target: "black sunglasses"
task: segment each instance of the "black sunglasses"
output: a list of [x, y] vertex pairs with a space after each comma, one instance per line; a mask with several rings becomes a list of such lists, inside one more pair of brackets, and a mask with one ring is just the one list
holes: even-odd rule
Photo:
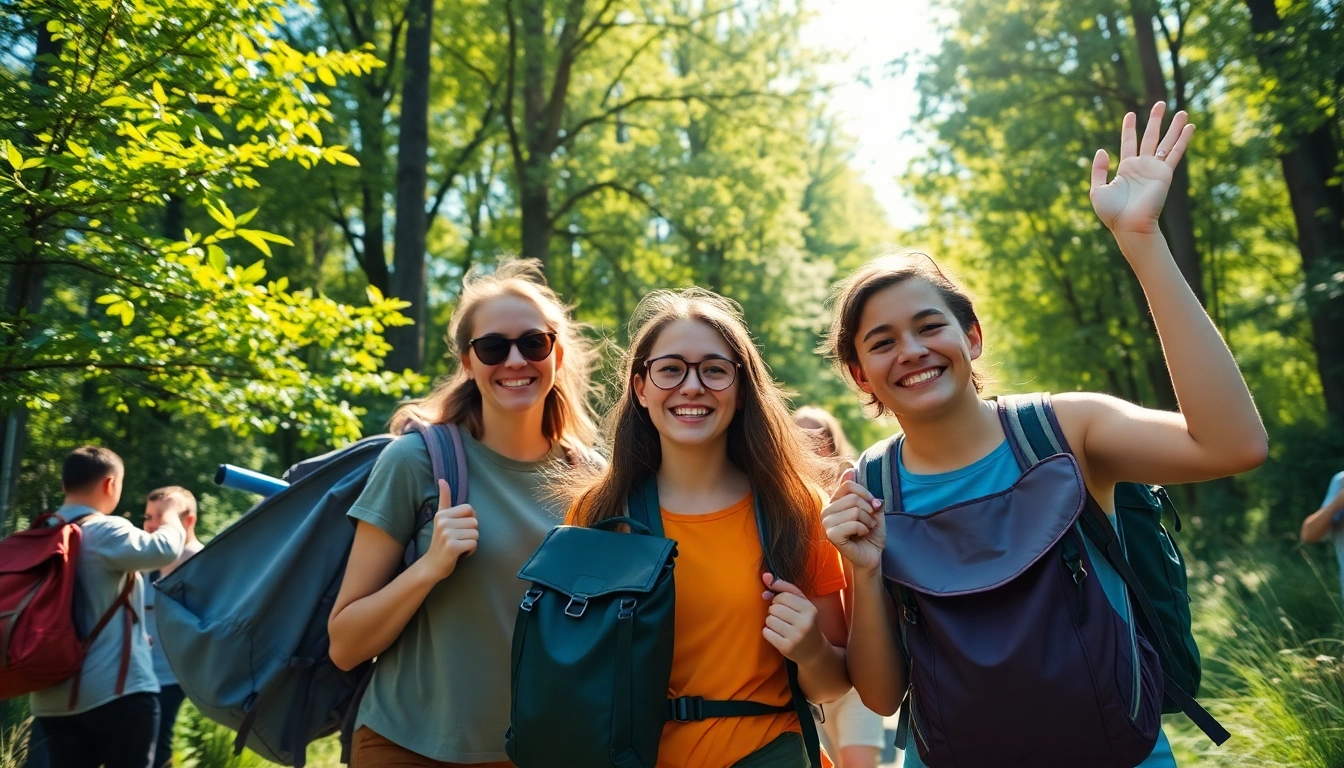
[[508, 358], [511, 348], [516, 346], [521, 356], [532, 362], [540, 362], [550, 356], [553, 350], [556, 337], [556, 332], [533, 331], [516, 338], [510, 338], [495, 334], [488, 335], [470, 340], [468, 346], [473, 349], [481, 363], [487, 365], [498, 365]]

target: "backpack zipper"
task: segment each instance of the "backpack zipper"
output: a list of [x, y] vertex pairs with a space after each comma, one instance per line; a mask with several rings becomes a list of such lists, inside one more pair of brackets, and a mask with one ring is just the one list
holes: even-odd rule
[[1142, 693], [1140, 685], [1141, 672], [1140, 665], [1137, 630], [1134, 624], [1135, 618], [1127, 589], [1125, 595], [1127, 626], [1129, 633], [1133, 674], [1133, 682], [1134, 700], [1131, 715], [1131, 720], [1137, 720], [1141, 703], [1141, 697]]
[[915, 704], [915, 697], [912, 689], [909, 701], [909, 705], [911, 709], [910, 716], [910, 720], [912, 729], [920, 746], [925, 752], [929, 752], [929, 745], [919, 725], [918, 710]]

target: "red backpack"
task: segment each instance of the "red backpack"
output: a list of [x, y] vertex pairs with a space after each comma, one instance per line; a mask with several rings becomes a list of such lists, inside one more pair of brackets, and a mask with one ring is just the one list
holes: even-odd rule
[[78, 558], [83, 534], [76, 522], [84, 514], [65, 519], [53, 513], [36, 518], [30, 528], [0, 540], [0, 699], [8, 699], [47, 688], [73, 677], [69, 707], [73, 710], [78, 698], [81, 669], [86, 652], [119, 608], [125, 607], [124, 640], [116, 694], [122, 693], [129, 668], [131, 629], [137, 620], [129, 600], [136, 576], [130, 573], [118, 596], [86, 638], [81, 638], [74, 622], [73, 603]]

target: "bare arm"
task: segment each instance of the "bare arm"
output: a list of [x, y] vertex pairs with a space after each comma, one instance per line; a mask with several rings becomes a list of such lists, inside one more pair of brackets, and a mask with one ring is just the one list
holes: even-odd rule
[[854, 482], [855, 472], [849, 469], [822, 514], [827, 536], [852, 566], [854, 604], [851, 610], [849, 632], [845, 657], [849, 677], [866, 707], [882, 715], [890, 715], [896, 711], [905, 693], [907, 673], [897, 638], [896, 614], [885, 591], [880, 566], [886, 535], [881, 506], [864, 487]]
[[337, 668], [348, 670], [386, 650], [397, 639], [434, 586], [452, 573], [460, 556], [474, 552], [478, 541], [477, 521], [470, 505], [451, 507], [451, 495], [444, 481], [440, 481], [440, 509], [435, 516], [432, 542], [428, 552], [398, 576], [396, 570], [404, 552], [402, 545], [378, 527], [363, 521], [359, 522], [341, 587], [329, 618], [330, 656]]
[[1300, 537], [1303, 542], [1312, 543], [1320, 541], [1328, 536], [1333, 527], [1335, 515], [1344, 509], [1344, 487], [1341, 487], [1322, 507], [1303, 521]]
[[1122, 131], [1121, 160], [1116, 179], [1106, 184], [1108, 156], [1099, 150], [1092, 169], [1092, 202], [1099, 216], [1111, 230], [1148, 299], [1178, 401], [1179, 413], [1155, 411], [1100, 394], [1059, 395], [1060, 414], [1082, 437], [1081, 448], [1087, 457], [1094, 483], [1103, 486], [1119, 481], [1163, 483], [1196, 482], [1243, 472], [1262, 464], [1267, 454], [1267, 435], [1235, 360], [1178, 269], [1157, 222], [1175, 169], [1193, 132], [1184, 112], [1177, 113], [1165, 138], [1158, 142], [1165, 105], [1154, 106], [1141, 144], [1136, 137], [1134, 114], [1126, 115]]

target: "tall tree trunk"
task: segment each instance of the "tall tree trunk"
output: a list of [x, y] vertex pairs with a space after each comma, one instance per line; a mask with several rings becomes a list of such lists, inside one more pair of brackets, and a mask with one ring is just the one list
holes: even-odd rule
[[550, 212], [550, 195], [552, 138], [547, 135], [548, 105], [546, 90], [546, 64], [550, 48], [546, 28], [545, 5], [544, 0], [525, 0], [521, 3], [523, 74], [523, 131], [527, 154], [519, 173], [519, 196], [521, 223], [521, 252], [524, 257], [538, 259], [549, 272], [549, 253], [552, 224]]
[[383, 117], [385, 109], [384, 93], [373, 72], [359, 78], [360, 82], [356, 90], [358, 103], [356, 120], [360, 136], [359, 168], [361, 199], [361, 219], [363, 226], [359, 261], [369, 283], [385, 294], [390, 293], [389, 274], [385, 251], [386, 165], [386, 138]]
[[426, 202], [429, 129], [430, 68], [432, 37], [433, 0], [408, 0], [408, 22], [404, 65], [397, 170], [397, 192], [393, 271], [390, 286], [392, 295], [410, 303], [407, 313], [414, 324], [389, 328], [387, 335], [392, 348], [387, 365], [392, 370], [401, 371], [407, 369], [419, 372], [423, 369], [425, 333], [427, 319]]
[[[1307, 287], [1306, 298], [1318, 368], [1327, 410], [1336, 424], [1344, 424], [1344, 291], [1329, 289], [1332, 277], [1344, 269], [1344, 194], [1339, 183], [1340, 150], [1326, 120], [1312, 130], [1294, 127], [1294, 120], [1280, 120], [1282, 128], [1280, 159], [1297, 229], [1297, 238]], [[1270, 76], [1280, 76], [1280, 50], [1294, 42], [1278, 37], [1282, 24], [1274, 0], [1246, 0], [1251, 16], [1251, 28], [1257, 39], [1257, 61]]]
[[[1201, 260], [1195, 236], [1189, 185], [1188, 163], [1182, 162], [1174, 170], [1172, 183], [1161, 217], [1161, 228], [1165, 234], [1178, 267], [1202, 306], [1205, 302]], [[1154, 6], [1152, 0], [1131, 0], [1131, 13], [1142, 73], [1147, 107], [1157, 102], [1169, 103], [1169, 94], [1157, 48], [1154, 26]], [[1139, 114], [1142, 129], [1148, 113], [1142, 110]]]

